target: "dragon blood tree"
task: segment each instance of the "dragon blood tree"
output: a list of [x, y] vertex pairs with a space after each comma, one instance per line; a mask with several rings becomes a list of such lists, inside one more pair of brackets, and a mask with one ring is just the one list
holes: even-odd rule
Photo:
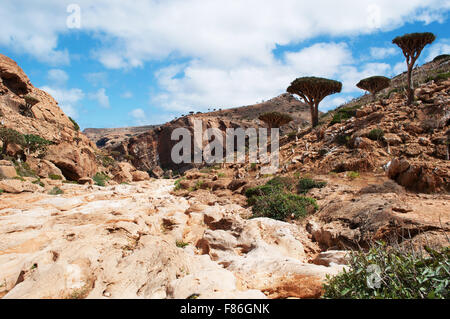
[[262, 122], [266, 123], [269, 128], [269, 129], [274, 128], [279, 128], [293, 121], [293, 119], [290, 115], [277, 112], [269, 112], [267, 113], [262, 114], [259, 116], [259, 120], [264, 121]]
[[377, 93], [384, 89], [389, 87], [390, 85], [391, 80], [389, 78], [382, 76], [374, 76], [361, 80], [356, 86], [361, 89], [365, 90], [371, 93], [374, 101]]
[[416, 62], [420, 55], [426, 45], [433, 43], [436, 38], [434, 34], [426, 32], [428, 33], [416, 33], [406, 34], [402, 36], [396, 37], [392, 42], [401, 48], [406, 59], [408, 69], [407, 73], [408, 81], [407, 104], [410, 105], [414, 102], [414, 92], [412, 75], [412, 71]]
[[303, 78], [298, 78], [291, 83], [287, 90], [288, 93], [295, 94], [301, 97], [310, 107], [311, 114], [312, 126], [315, 127], [319, 124], [319, 113], [318, 108], [320, 103], [324, 98], [328, 96], [336, 93], [340, 93], [342, 89], [342, 83], [337, 81], [323, 78], [313, 77], [301, 77]]

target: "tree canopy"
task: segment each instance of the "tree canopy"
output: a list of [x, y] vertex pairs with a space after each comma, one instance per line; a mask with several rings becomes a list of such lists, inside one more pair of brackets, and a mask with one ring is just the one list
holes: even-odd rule
[[425, 46], [434, 42], [436, 38], [433, 33], [425, 32], [427, 33], [412, 33], [401, 36], [396, 37], [392, 42], [401, 48], [405, 56], [410, 62], [414, 61], [415, 62], [420, 55], [422, 51]]
[[369, 92], [373, 95], [390, 86], [390, 84], [391, 80], [389, 78], [382, 76], [374, 76], [361, 80], [357, 85], [357, 87], [361, 89], [365, 90]]
[[408, 79], [408, 97], [407, 104], [412, 104], [414, 97], [413, 81], [412, 76], [412, 71], [415, 63], [426, 45], [433, 43], [436, 38], [433, 33], [425, 32], [427, 33], [414, 33], [406, 34], [402, 36], [396, 37], [392, 42], [401, 48], [405, 57], [408, 69], [407, 75]]
[[279, 128], [284, 125], [288, 124], [289, 122], [293, 121], [293, 119], [290, 115], [277, 112], [270, 112], [262, 114], [261, 114], [258, 119], [264, 122], [271, 128]]
[[296, 94], [302, 98], [306, 103], [310, 105], [311, 111], [312, 123], [313, 127], [318, 126], [318, 107], [320, 103], [323, 99], [329, 95], [341, 92], [342, 88], [342, 83], [338, 81], [323, 78], [315, 77], [301, 77], [303, 78], [298, 78], [292, 82], [290, 86], [288, 87], [287, 92], [292, 94]]
[[0, 139], [3, 143], [3, 145], [2, 154], [6, 154], [7, 146], [10, 144], [17, 144], [23, 146], [26, 144], [26, 143], [24, 135], [17, 131], [13, 129], [2, 127], [0, 129]]

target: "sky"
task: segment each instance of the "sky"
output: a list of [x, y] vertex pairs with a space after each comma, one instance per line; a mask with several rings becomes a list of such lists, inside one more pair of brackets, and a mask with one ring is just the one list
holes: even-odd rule
[[75, 119], [83, 129], [91, 127], [100, 128], [160, 124], [192, 111], [237, 107], [261, 102], [282, 94], [295, 78], [303, 76], [318, 76], [338, 80], [343, 83], [343, 92], [326, 98], [321, 105], [322, 112], [332, 109], [347, 101], [365, 93], [354, 86], [365, 77], [376, 75], [392, 77], [406, 70], [405, 59], [400, 49], [391, 43], [397, 35], [414, 32], [433, 32], [438, 39], [423, 51], [418, 64], [426, 63], [439, 54], [450, 54], [450, 23], [448, 19], [450, 0], [314, 0], [231, 0], [227, 1], [205, 0], [78, 0], [0, 0], [0, 52], [15, 60], [24, 70], [34, 85], [50, 93], [59, 103], [64, 112]]

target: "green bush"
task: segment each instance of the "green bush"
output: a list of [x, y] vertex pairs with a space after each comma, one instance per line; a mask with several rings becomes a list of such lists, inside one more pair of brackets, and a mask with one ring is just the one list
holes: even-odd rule
[[174, 186], [175, 184], [174, 191], [177, 191], [181, 189], [182, 188], [180, 183], [181, 183], [182, 180], [185, 180], [185, 177], [183, 177], [175, 181]]
[[327, 184], [327, 182], [323, 181], [318, 181], [308, 178], [302, 178], [298, 183], [298, 184], [297, 188], [299, 193], [304, 194], [308, 193], [309, 190], [316, 188], [322, 188], [326, 186]]
[[4, 190], [2, 189], [0, 189], [0, 195], [4, 193]]
[[349, 171], [348, 173], [347, 171], [347, 177], [353, 180], [354, 179], [358, 178], [360, 177], [360, 173], [358, 172], [353, 171]]
[[18, 176], [23, 177], [37, 177], [36, 172], [32, 170], [28, 164], [29, 163], [23, 162], [17, 162], [13, 165], [15, 165], [16, 172]]
[[295, 179], [287, 177], [275, 177], [269, 181], [264, 185], [259, 186], [252, 188], [247, 189], [245, 193], [246, 197], [250, 199], [255, 196], [264, 196], [269, 194], [274, 193], [285, 191], [292, 191], [295, 187], [296, 183]]
[[[450, 248], [446, 247], [438, 251], [425, 247], [427, 253], [389, 248], [382, 244], [378, 244], [367, 253], [359, 252], [354, 252], [350, 254], [349, 270], [342, 273], [332, 278], [328, 277], [327, 282], [324, 286], [324, 298], [337, 299], [420, 299], [430, 298], [449, 299], [450, 269]], [[370, 285], [368, 283], [380, 283]]]
[[52, 180], [62, 180], [63, 178], [62, 176], [55, 174], [50, 174], [48, 177]]
[[341, 145], [347, 145], [349, 142], [351, 138], [349, 135], [344, 134], [340, 134], [336, 136], [334, 141], [338, 144]]
[[31, 183], [33, 183], [34, 184], [42, 186], [40, 187], [45, 187], [44, 183], [39, 179], [41, 178], [39, 178]]
[[54, 142], [45, 139], [37, 135], [31, 134], [27, 135], [24, 135], [25, 142], [24, 146], [32, 153], [37, 152], [35, 151], [45, 150], [48, 145], [52, 145], [53, 143]]
[[75, 120], [70, 117], [69, 116], [69, 120], [73, 123], [73, 127], [76, 131], [80, 131], [80, 128], [78, 124]]
[[50, 190], [48, 194], [53, 195], [59, 195], [64, 194], [64, 191], [62, 190], [58, 187], [55, 187], [51, 190]]
[[370, 131], [368, 135], [368, 138], [374, 141], [379, 141], [384, 135], [384, 131], [381, 129], [374, 129]]
[[186, 243], [182, 241], [178, 241], [177, 239], [176, 244], [176, 246], [179, 248], [184, 248], [190, 244], [188, 243]]
[[355, 116], [356, 116], [356, 112], [360, 107], [361, 109], [361, 105], [354, 105], [356, 106], [345, 107], [338, 109], [334, 115], [332, 120], [330, 124], [333, 125], [349, 119]]
[[252, 209], [253, 213], [252, 218], [262, 217], [266, 217], [278, 220], [285, 220], [289, 218], [299, 219], [305, 217], [310, 213], [316, 211], [318, 208], [316, 201], [314, 199], [293, 194], [281, 192], [275, 192], [267, 195], [254, 197], [254, 204]]
[[113, 165], [115, 164], [115, 160], [112, 157], [108, 156], [102, 156], [101, 159], [102, 164], [104, 167], [108, 167]]
[[101, 172], [97, 172], [93, 178], [95, 185], [103, 187], [106, 186], [106, 182], [110, 180], [109, 176]]
[[0, 139], [3, 143], [3, 145], [2, 154], [6, 155], [6, 150], [8, 145], [11, 144], [16, 144], [22, 146], [24, 146], [26, 143], [24, 135], [17, 131], [13, 129], [2, 127], [0, 127]]

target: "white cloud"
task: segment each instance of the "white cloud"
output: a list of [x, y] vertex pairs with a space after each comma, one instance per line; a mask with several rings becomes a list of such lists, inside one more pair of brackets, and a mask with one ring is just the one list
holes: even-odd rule
[[61, 86], [65, 85], [69, 78], [68, 74], [64, 71], [60, 69], [52, 69], [48, 71], [47, 78], [50, 82], [54, 84], [54, 85]]
[[89, 94], [89, 98], [93, 100], [96, 100], [101, 107], [105, 108], [109, 108], [110, 106], [109, 98], [106, 93], [106, 89], [104, 88], [100, 88], [97, 92]]
[[133, 119], [135, 124], [138, 125], [144, 125], [148, 124], [148, 120], [144, 110], [140, 108], [136, 109], [133, 109], [129, 114]]
[[391, 56], [396, 55], [399, 53], [401, 53], [398, 48], [392, 47], [372, 47], [370, 50], [370, 54], [373, 59], [381, 60]]
[[[420, 21], [427, 23], [442, 20], [450, 6], [448, 0], [396, 0], [373, 0], [368, 2], [356, 0], [318, 0], [313, 2], [304, 0], [230, 1], [225, 4], [221, 0], [187, 0], [155, 1], [137, 0], [132, 2], [117, 0], [78, 0], [81, 10], [82, 31], [91, 32], [101, 38], [101, 44], [93, 54], [108, 68], [140, 67], [148, 60], [164, 58], [172, 54], [228, 65], [235, 65], [249, 60], [259, 63], [266, 63], [272, 59], [271, 51], [277, 46], [295, 43], [322, 35], [341, 36], [372, 33], [381, 30], [391, 30], [407, 22]], [[58, 35], [77, 32], [67, 28], [66, 21], [68, 14], [65, 10], [70, 1], [50, 0], [35, 2], [24, 0], [3, 0], [0, 9], [0, 44], [13, 48], [20, 52], [26, 52], [46, 62], [59, 63], [69, 63], [69, 53], [58, 46]]]
[[61, 108], [67, 115], [76, 118], [78, 117], [77, 106], [78, 102], [83, 99], [85, 95], [82, 90], [77, 88], [70, 89], [58, 88], [45, 86], [40, 88], [45, 91], [51, 95], [57, 101], [58, 101]]
[[94, 86], [108, 86], [108, 76], [106, 72], [92, 72], [94, 73], [90, 73], [84, 74], [84, 76], [89, 83]]
[[151, 103], [162, 107], [167, 110], [187, 112], [193, 109], [206, 111], [209, 107], [222, 108], [252, 104], [262, 99], [266, 100], [285, 91], [291, 81], [298, 77], [312, 75], [333, 78], [343, 82], [343, 94], [347, 94], [363, 92], [355, 86], [363, 78], [376, 75], [389, 76], [393, 74], [391, 66], [385, 63], [369, 63], [359, 67], [355, 66], [355, 60], [346, 44], [342, 43], [319, 43], [296, 52], [287, 52], [282, 62], [274, 59], [266, 65], [245, 64], [239, 65], [234, 68], [214, 66], [206, 66], [196, 61], [186, 64], [170, 66], [159, 71], [155, 75], [161, 90], [159, 94], [152, 96]]
[[438, 41], [433, 44], [427, 49], [428, 53], [426, 58], [426, 62], [428, 62], [432, 60], [437, 56], [443, 54], [450, 54], [450, 39], [446, 38]]
[[393, 67], [393, 71], [395, 75], [398, 75], [403, 73], [407, 71], [407, 69], [406, 62], [399, 62]]
[[120, 95], [122, 97], [120, 98], [127, 99], [131, 99], [133, 97], [133, 93], [130, 91], [126, 91]]

